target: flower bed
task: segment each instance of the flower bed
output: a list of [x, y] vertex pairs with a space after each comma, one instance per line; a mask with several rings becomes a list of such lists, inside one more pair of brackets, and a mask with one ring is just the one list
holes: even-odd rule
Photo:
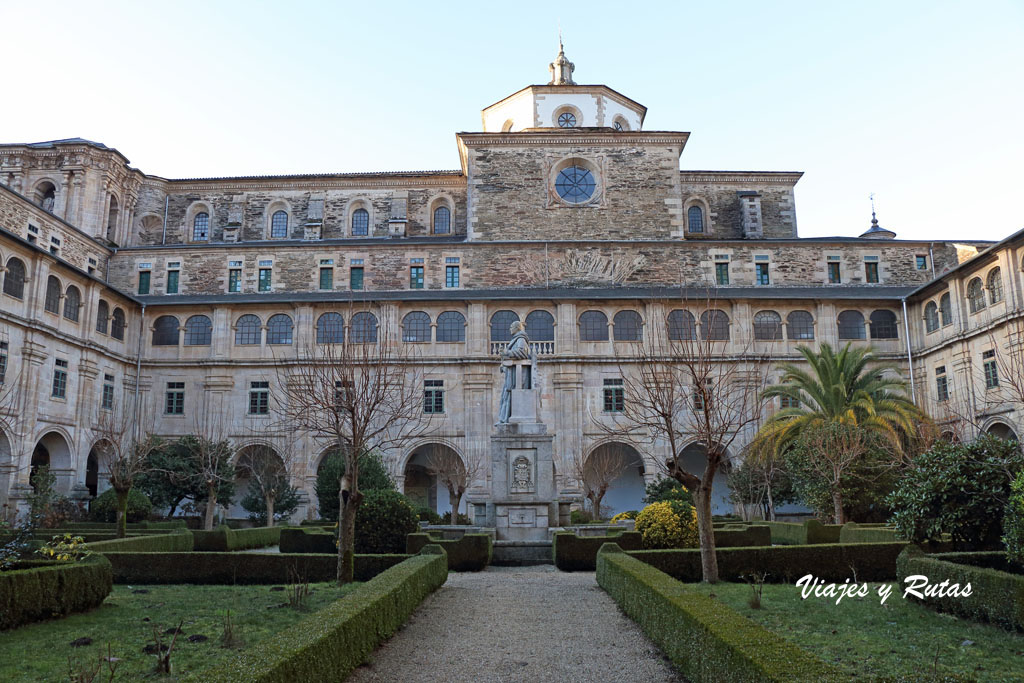
[[41, 561], [27, 561], [19, 563], [16, 569], [0, 572], [0, 631], [26, 624], [98, 607], [112, 590], [112, 565], [101, 555], [93, 554], [80, 561], [56, 563]]

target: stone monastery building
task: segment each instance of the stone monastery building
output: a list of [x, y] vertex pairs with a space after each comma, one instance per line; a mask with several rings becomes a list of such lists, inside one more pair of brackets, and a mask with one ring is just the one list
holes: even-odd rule
[[[561, 500], [578, 501], [581, 488], [573, 465], [605, 447], [636, 456], [605, 500], [616, 511], [639, 507], [644, 485], [672, 453], [641, 435], [616, 446], [605, 427], [622, 408], [622, 361], [638, 346], [691, 333], [722, 340], [722, 363], [752, 348], [770, 376], [777, 361], [796, 360], [800, 344], [871, 345], [912, 380], [915, 400], [938, 419], [967, 416], [970, 429], [1016, 435], [1024, 428], [1020, 407], [1002, 395], [998, 362], [1022, 351], [1024, 231], [993, 243], [901, 240], [874, 221], [861, 236], [799, 238], [794, 194], [800, 172], [679, 170], [689, 133], [644, 130], [646, 107], [606, 86], [576, 84], [572, 65], [560, 50], [547, 85], [530, 85], [483, 109], [481, 132], [458, 132], [459, 170], [174, 179], [144, 173], [114, 148], [80, 138], [0, 146], [0, 413], [0, 502], [23, 502], [33, 466], [49, 463], [61, 492], [85, 499], [106, 487], [94, 450], [101, 411], [137, 405], [141, 431], [174, 438], [213, 422], [239, 453], [257, 441], [272, 417], [280, 359], [312, 344], [342, 341], [410, 345], [423, 368], [423, 415], [431, 436], [384, 455], [398, 488], [444, 512], [448, 494], [426, 471], [423, 453], [433, 443], [467, 458], [490, 458], [502, 381], [497, 362], [515, 320], [524, 321], [535, 354], [540, 419], [551, 437], [554, 489]], [[297, 516], [315, 515], [314, 480], [327, 446], [300, 434], [270, 444], [288, 457], [291, 481], [305, 493]], [[485, 467], [469, 498], [486, 502], [494, 493], [492, 471]], [[694, 442], [678, 454], [685, 462], [701, 457], [703, 445]], [[725, 482], [717, 482], [716, 511], [727, 510]], [[743, 433], [727, 454], [736, 460], [751, 435]]]

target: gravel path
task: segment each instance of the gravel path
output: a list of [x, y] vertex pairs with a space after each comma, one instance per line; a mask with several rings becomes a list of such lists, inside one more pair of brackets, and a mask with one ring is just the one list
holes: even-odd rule
[[683, 681], [660, 652], [597, 584], [593, 572], [561, 572], [550, 566], [530, 567], [492, 567], [480, 573], [449, 573], [446, 584], [425, 600], [402, 629], [373, 653], [370, 663], [356, 670], [348, 680], [357, 683], [376, 681], [403, 682], [519, 681], [568, 683], [597, 681], [638, 682]]

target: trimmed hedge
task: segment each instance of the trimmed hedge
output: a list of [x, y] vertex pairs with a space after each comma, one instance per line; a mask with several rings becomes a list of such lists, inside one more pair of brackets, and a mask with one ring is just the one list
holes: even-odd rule
[[860, 525], [853, 522], [849, 522], [843, 525], [840, 534], [840, 543], [875, 543], [894, 542], [899, 540], [897, 536], [895, 528], [881, 525]]
[[[312, 554], [185, 552], [155, 553], [145, 552], [111, 552], [105, 554], [112, 566], [114, 582], [120, 584], [209, 584], [224, 585], [293, 583], [297, 581], [320, 582], [337, 580], [337, 554]], [[408, 558], [408, 555], [355, 555], [354, 571], [355, 581], [366, 581]]]
[[193, 550], [207, 552], [226, 552], [278, 545], [282, 527], [262, 527], [243, 529], [232, 529], [224, 524], [211, 531], [192, 531], [194, 542]]
[[445, 583], [448, 571], [443, 549], [436, 545], [429, 545], [416, 555], [389, 569], [342, 598], [281, 633], [260, 642], [259, 647], [244, 651], [231, 660], [212, 669], [196, 673], [186, 680], [208, 682], [278, 682], [342, 680], [365, 660], [379, 644], [396, 632], [426, 596]]
[[280, 553], [318, 553], [337, 554], [337, 532], [333, 529], [324, 530], [318, 527], [295, 528], [286, 527], [280, 530], [279, 545]]
[[555, 566], [562, 571], [595, 571], [598, 551], [606, 543], [611, 542], [615, 543], [624, 550], [639, 550], [643, 548], [642, 533], [634, 531], [624, 531], [619, 533], [605, 536], [578, 536], [574, 533], [560, 532], [554, 534], [552, 544], [552, 555]]
[[962, 589], [969, 582], [973, 593], [966, 597], [938, 597], [926, 596], [923, 600], [911, 595], [907, 597], [938, 611], [949, 612], [971, 620], [992, 622], [1007, 628], [1024, 630], [1024, 574], [1015, 574], [989, 567], [1011, 568], [1003, 552], [947, 553], [927, 556], [918, 546], [907, 546], [897, 559], [899, 585], [906, 589], [905, 578], [919, 574], [927, 577], [931, 586], [948, 580], [950, 585], [958, 583]]
[[599, 551], [597, 558], [597, 582], [662, 650], [688, 679], [694, 681], [729, 681], [733, 683], [772, 681], [838, 681], [849, 679], [816, 657], [727, 607], [721, 602], [687, 590], [683, 584], [664, 573], [631, 557], [614, 544], [608, 544]]
[[723, 528], [714, 528], [715, 546], [724, 548], [731, 547], [770, 546], [772, 542], [771, 537], [771, 529], [765, 525], [727, 525]]
[[[896, 579], [896, 561], [899, 554], [905, 547], [906, 543], [877, 543], [873, 544], [822, 544], [799, 546], [778, 546], [716, 549], [720, 579], [726, 581], [742, 581], [751, 574], [767, 574], [765, 580], [770, 583], [791, 582], [809, 573], [827, 581], [843, 581], [855, 574], [858, 581], [890, 581]], [[629, 551], [629, 555], [662, 571], [683, 582], [698, 582], [702, 580], [700, 549], [652, 550]]]
[[823, 524], [814, 518], [801, 523], [771, 522], [765, 522], [759, 523], [769, 527], [771, 531], [771, 542], [776, 545], [799, 545], [812, 544], [839, 543], [842, 525], [830, 524]]
[[[126, 527], [128, 531], [132, 531], [168, 529], [186, 529], [187, 525], [185, 520], [177, 520], [159, 521], [150, 521], [146, 520], [135, 523], [128, 523]], [[116, 533], [116, 523], [92, 522], [65, 522], [61, 528], [72, 530], [84, 530], [107, 531], [111, 533]]]
[[0, 631], [30, 623], [92, 609], [100, 605], [111, 591], [113, 582], [111, 564], [101, 555], [93, 554], [78, 562], [72, 563], [56, 563], [37, 561], [22, 562], [16, 565], [23, 568], [0, 572]]
[[481, 571], [487, 567], [491, 561], [493, 549], [490, 535], [482, 533], [466, 533], [458, 540], [446, 540], [438, 538], [428, 533], [412, 533], [407, 535], [406, 553], [415, 554], [428, 545], [433, 544], [439, 545], [446, 551], [449, 571]]
[[101, 553], [116, 552], [187, 552], [193, 549], [193, 533], [185, 529], [174, 533], [170, 533], [138, 536], [88, 543], [87, 548], [92, 551]]

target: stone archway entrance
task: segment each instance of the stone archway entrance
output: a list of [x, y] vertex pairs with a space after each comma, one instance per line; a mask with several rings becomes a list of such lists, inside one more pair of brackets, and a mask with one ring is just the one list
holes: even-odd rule
[[[727, 483], [730, 459], [728, 453], [726, 453], [713, 480], [711, 502], [712, 514], [719, 515], [730, 514], [734, 512], [734, 505], [729, 499], [730, 492]], [[697, 473], [699, 477], [703, 472], [706, 465], [706, 447], [701, 444], [693, 443], [684, 448], [680, 455], [680, 463], [687, 472]]]
[[987, 433], [1002, 439], [1007, 440], [1019, 441], [1019, 438], [1016, 432], [1007, 424], [1000, 422], [996, 422], [988, 427], [986, 430]]
[[273, 490], [275, 486], [280, 486], [282, 481], [288, 481], [288, 473], [284, 460], [271, 445], [264, 444], [251, 444], [240, 449], [235, 458], [236, 467], [235, 478], [235, 494], [228, 517], [239, 518], [246, 518], [251, 513], [242, 507], [241, 502], [245, 497], [251, 494], [262, 499], [266, 491]]
[[33, 481], [39, 467], [48, 466], [55, 479], [54, 488], [57, 493], [66, 494], [70, 493], [74, 484], [74, 472], [70, 448], [62, 435], [56, 432], [49, 432], [39, 440], [33, 450], [30, 476]]
[[[416, 505], [426, 507], [441, 515], [451, 512], [451, 503], [449, 491], [434, 472], [440, 467], [462, 464], [462, 458], [455, 450], [444, 444], [432, 443], [422, 445], [416, 448], [406, 462], [404, 470], [404, 492]], [[459, 512], [465, 514], [468, 506], [464, 495], [459, 506]]]
[[583, 470], [585, 484], [594, 487], [606, 484], [607, 489], [601, 501], [602, 518], [609, 518], [620, 512], [642, 509], [646, 490], [645, 469], [642, 456], [632, 445], [622, 442], [608, 442], [600, 445], [593, 449], [584, 461]]

